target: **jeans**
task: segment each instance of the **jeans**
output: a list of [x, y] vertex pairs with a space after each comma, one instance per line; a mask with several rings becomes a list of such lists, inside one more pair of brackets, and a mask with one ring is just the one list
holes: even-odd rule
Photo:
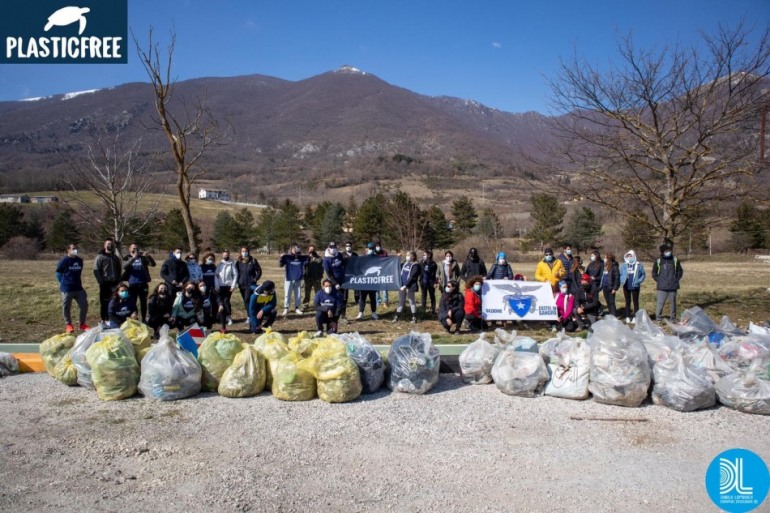
[[71, 319], [71, 304], [74, 299], [80, 309], [79, 316], [80, 324], [85, 324], [88, 309], [87, 298], [87, 294], [85, 290], [79, 290], [81, 291], [69, 292], [61, 292], [62, 304], [62, 313], [65, 324], [72, 324]]
[[288, 309], [290, 305], [292, 296], [294, 297], [294, 301], [295, 309], [301, 309], [300, 294], [301, 280], [295, 280], [291, 281], [287, 280], [285, 282], [285, 289], [284, 308]]
[[658, 321], [661, 317], [665, 303], [668, 299], [670, 310], [670, 317], [673, 322], [677, 317], [677, 307], [676, 305], [677, 291], [666, 291], [658, 290], [657, 295], [656, 310], [655, 314]]
[[386, 304], [386, 306], [389, 302], [389, 295], [388, 290], [379, 290], [381, 291], [377, 291], [377, 304]]

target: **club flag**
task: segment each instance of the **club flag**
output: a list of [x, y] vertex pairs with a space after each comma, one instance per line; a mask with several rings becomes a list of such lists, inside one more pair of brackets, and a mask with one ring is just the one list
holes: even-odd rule
[[205, 338], [205, 334], [202, 328], [199, 327], [197, 323], [195, 323], [188, 329], [180, 333], [177, 337], [177, 343], [184, 349], [190, 352], [197, 358], [198, 354], [198, 348], [203, 342]]
[[346, 261], [345, 275], [342, 287], [347, 289], [358, 290], [388, 290], [397, 291], [401, 288], [400, 274], [400, 260], [398, 256], [388, 257], [381, 257], [374, 255], [353, 257]]

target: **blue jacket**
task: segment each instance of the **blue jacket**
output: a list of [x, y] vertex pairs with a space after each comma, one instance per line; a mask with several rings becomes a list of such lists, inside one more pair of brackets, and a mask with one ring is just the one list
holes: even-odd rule
[[251, 296], [249, 300], [249, 316], [256, 318], [256, 314], [261, 310], [264, 315], [275, 309], [277, 303], [275, 290], [271, 295], [265, 295], [259, 294], [255, 291]]
[[317, 292], [314, 300], [315, 310], [321, 312], [326, 312], [330, 310], [334, 312], [337, 310], [340, 305], [340, 299], [338, 294], [333, 290], [331, 294], [327, 294], [323, 289]]
[[629, 282], [629, 264], [623, 263], [620, 268], [620, 287], [623, 288], [628, 280], [628, 285], [626, 288], [629, 290], [635, 290], [640, 288], [646, 277], [646, 274], [643, 266], [641, 262], [637, 261], [635, 264], [636, 268], [636, 272], [631, 274], [631, 279]]
[[285, 277], [286, 281], [301, 281], [304, 276], [304, 267], [309, 257], [305, 255], [299, 255], [285, 254], [280, 257], [279, 264], [280, 267], [285, 267]]
[[131, 297], [124, 299], [113, 298], [108, 305], [108, 315], [110, 328], [119, 328], [132, 314], [136, 313], [136, 299]]
[[493, 264], [488, 273], [485, 279], [508, 279], [512, 280], [514, 275], [513, 274], [511, 266], [506, 262], [503, 266], [497, 263]]
[[323, 260], [323, 265], [326, 277], [332, 281], [332, 285], [343, 284], [345, 273], [345, 267], [343, 259], [339, 252], [333, 256], [327, 248]]
[[83, 290], [81, 278], [83, 267], [83, 260], [79, 257], [75, 257], [63, 256], [57, 265], [56, 270], [56, 276], [59, 283], [61, 292], [75, 292]]

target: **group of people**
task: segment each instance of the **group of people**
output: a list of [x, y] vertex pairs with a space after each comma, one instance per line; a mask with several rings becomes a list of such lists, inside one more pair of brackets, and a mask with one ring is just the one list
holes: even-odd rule
[[[108, 238], [95, 258], [93, 272], [99, 286], [100, 318], [105, 327], [117, 327], [130, 318], [144, 321], [157, 332], [164, 323], [181, 330], [197, 323], [211, 330], [216, 323], [224, 333], [233, 324], [231, 297], [237, 289], [242, 299], [250, 331], [257, 334], [274, 323], [278, 314], [275, 282], [267, 280], [259, 284], [263, 269], [245, 245], [236, 259], [231, 259], [229, 251], [223, 251], [219, 263], [212, 252], [204, 254], [200, 264], [195, 254], [184, 255], [181, 248], [173, 249], [160, 268], [161, 281], [150, 294], [150, 267], [156, 267], [156, 261], [133, 243], [123, 260], [118, 256], [114, 242]], [[487, 324], [482, 313], [482, 283], [486, 280], [527, 280], [522, 274], [514, 274], [505, 252], [498, 253], [489, 269], [476, 248], [471, 248], [463, 264], [454, 259], [453, 251], [445, 251], [443, 261], [435, 262], [432, 250], [424, 251], [419, 262], [416, 251], [408, 251], [401, 266], [397, 306], [392, 321], [397, 323], [409, 303], [412, 324], [417, 322], [417, 292], [421, 291], [421, 303], [425, 312], [436, 317], [447, 331], [457, 333], [464, 322], [473, 330], [486, 329]], [[587, 327], [603, 313], [602, 297], [609, 313], [617, 317], [616, 295], [621, 290], [626, 301], [621, 315], [631, 324], [639, 305], [639, 291], [646, 277], [645, 269], [633, 250], [627, 251], [620, 265], [612, 253], [592, 252], [586, 266], [567, 243], [557, 257], [551, 248], [545, 248], [543, 258], [537, 265], [534, 280], [551, 284], [557, 306], [558, 322], [551, 325], [570, 331]], [[342, 287], [347, 260], [358, 256], [349, 240], [339, 252], [335, 241], [329, 243], [321, 256], [311, 244], [306, 255], [296, 242], [279, 259], [279, 266], [285, 269], [283, 315], [287, 316], [291, 308], [297, 314], [303, 314], [313, 303], [318, 333], [336, 333], [340, 320], [345, 321], [350, 290]], [[76, 331], [71, 316], [71, 305], [74, 300], [80, 308], [79, 330], [86, 331], [87, 295], [82, 285], [83, 262], [76, 244], [70, 244], [55, 269], [62, 300], [62, 310], [67, 332]], [[657, 284], [656, 318], [660, 318], [666, 301], [670, 304], [671, 317], [676, 318], [676, 294], [684, 272], [669, 243], [660, 246], [660, 257], [653, 262], [652, 275]], [[362, 319], [368, 302], [373, 320], [378, 319], [377, 304], [389, 302], [388, 290], [356, 290], [353, 297], [359, 309], [356, 319]], [[367, 243], [365, 255], [388, 257], [379, 240]], [[465, 283], [464, 293], [460, 289], [461, 281]], [[436, 287], [440, 292], [437, 302]]]

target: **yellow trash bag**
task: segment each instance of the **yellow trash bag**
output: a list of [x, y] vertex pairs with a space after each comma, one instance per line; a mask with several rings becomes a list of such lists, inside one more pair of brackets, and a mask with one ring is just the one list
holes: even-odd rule
[[283, 335], [278, 332], [268, 329], [265, 333], [259, 336], [254, 343], [254, 347], [263, 355], [266, 361], [266, 388], [272, 389], [273, 376], [279, 360], [290, 351], [284, 339]]
[[102, 333], [100, 340], [92, 345], [86, 352], [86, 359], [92, 371], [92, 379], [99, 398], [106, 401], [126, 399], [136, 394], [140, 375], [140, 369], [131, 343], [120, 330], [110, 330]]
[[288, 346], [290, 350], [297, 352], [302, 358], [307, 358], [311, 356], [317, 345], [317, 339], [313, 339], [305, 330], [297, 334], [297, 336], [289, 338]]
[[299, 365], [304, 359], [297, 353], [292, 351], [279, 360], [273, 375], [272, 392], [275, 397], [282, 400], [291, 401], [299, 401], [310, 400], [314, 398], [316, 394], [316, 381], [311, 372], [305, 365]]
[[324, 401], [332, 403], [347, 402], [357, 399], [362, 394], [362, 385], [358, 365], [347, 355], [344, 346], [341, 354], [334, 349], [325, 351], [320, 354], [318, 348], [311, 359], [303, 361], [298, 365], [308, 368], [313, 374], [317, 381], [317, 388], [318, 396]]
[[121, 330], [132, 344], [139, 363], [152, 345], [153, 337], [153, 333], [149, 327], [140, 321], [132, 319], [127, 319], [120, 327]]
[[263, 355], [252, 346], [248, 344], [243, 344], [243, 350], [237, 354], [233, 362], [224, 373], [220, 381], [218, 390], [219, 395], [231, 398], [239, 398], [255, 396], [264, 390], [266, 379], [265, 360]]
[[52, 337], [41, 343], [39, 351], [47, 372], [54, 377], [54, 368], [59, 362], [70, 350], [74, 346], [76, 339], [75, 335], [71, 334], [60, 334]]
[[66, 385], [71, 386], [77, 385], [78, 375], [77, 370], [72, 361], [71, 354], [71, 349], [59, 362], [54, 368], [53, 376]]
[[218, 392], [219, 382], [226, 369], [232, 364], [235, 357], [238, 353], [242, 351], [242, 343], [235, 335], [229, 334], [222, 334], [217, 331], [208, 335], [198, 350], [198, 360], [202, 368], [202, 384], [204, 389], [214, 392]]

